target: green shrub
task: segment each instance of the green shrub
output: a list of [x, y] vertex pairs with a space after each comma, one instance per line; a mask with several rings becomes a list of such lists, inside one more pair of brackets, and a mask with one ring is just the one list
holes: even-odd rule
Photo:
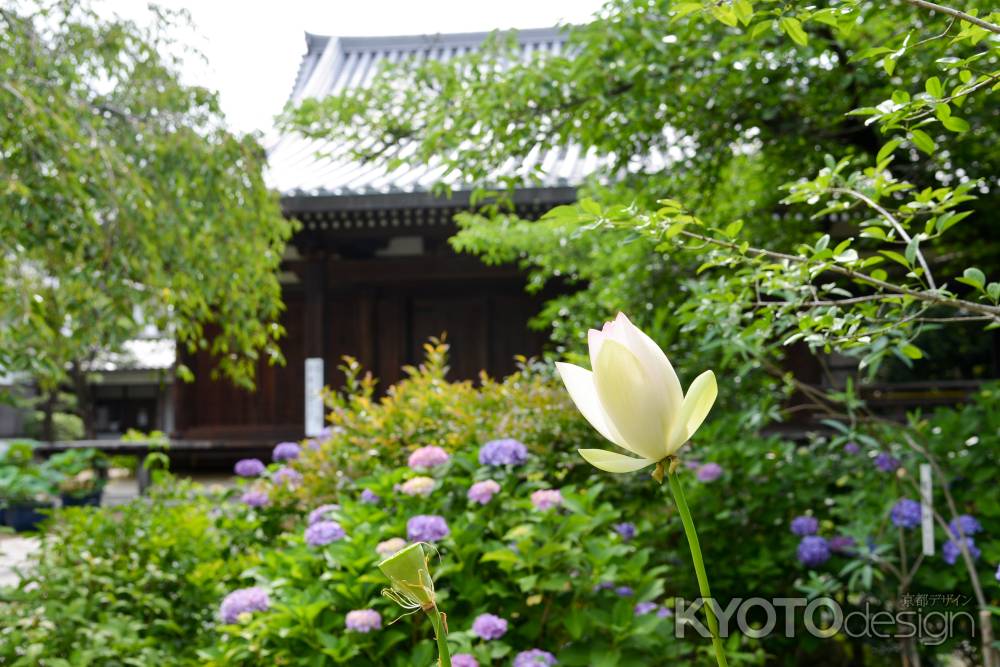
[[210, 640], [204, 629], [212, 622], [219, 599], [228, 587], [226, 582], [244, 567], [246, 547], [255, 534], [251, 523], [224, 523], [213, 517], [215, 502], [182, 485], [169, 494], [153, 495], [119, 507], [96, 510], [73, 508], [59, 511], [43, 540], [35, 566], [17, 588], [0, 594], [0, 614], [5, 620], [0, 630], [0, 665], [62, 667], [190, 664], [200, 641]]
[[[56, 411], [52, 416], [53, 430], [53, 439], [59, 441], [81, 440], [85, 433], [83, 421], [78, 415]], [[23, 428], [26, 436], [30, 438], [41, 439], [45, 437], [44, 430], [44, 412], [40, 410], [35, 410], [30, 412], [24, 422]]]
[[[644, 474], [597, 474], [573, 450], [599, 443], [550, 376], [529, 365], [504, 382], [450, 383], [444, 380], [445, 347], [432, 345], [427, 362], [377, 401], [372, 382], [351, 362], [348, 389], [330, 397], [332, 431], [322, 443], [306, 442], [297, 461], [279, 464], [220, 499], [204, 496], [182, 486], [121, 508], [58, 513], [36, 571], [0, 608], [11, 620], [0, 632], [0, 664], [43, 665], [206, 664], [221, 667], [275, 665], [426, 665], [435, 657], [430, 630], [423, 615], [405, 615], [378, 594], [387, 583], [375, 567], [379, 542], [406, 535], [407, 520], [420, 513], [444, 516], [451, 533], [437, 543], [433, 568], [454, 651], [475, 653], [481, 665], [509, 665], [514, 653], [536, 646], [557, 654], [562, 665], [713, 664], [707, 640], [673, 638], [673, 619], [633, 613], [639, 601], [668, 606], [677, 598], [693, 599], [697, 591], [678, 517], [667, 494]], [[900, 608], [902, 591], [893, 571], [902, 561], [901, 536], [911, 568], [920, 533], [898, 531], [889, 521], [889, 510], [900, 497], [916, 497], [912, 482], [921, 460], [896, 426], [831, 427], [798, 440], [757, 435], [742, 419], [716, 412], [684, 451], [682, 476], [718, 598], [832, 595], [848, 610], [867, 603], [877, 610]], [[955, 476], [949, 488], [959, 509], [981, 520], [979, 575], [990, 604], [998, 603], [993, 571], [1000, 556], [1000, 499], [991, 480], [1000, 440], [1000, 390], [987, 386], [970, 405], [913, 416], [910, 430]], [[728, 640], [731, 664], [815, 665], [899, 664], [893, 640], [817, 639], [804, 634], [799, 614], [795, 639], [777, 633], [757, 641], [735, 635]], [[821, 537], [853, 536], [855, 547], [811, 569], [798, 561], [790, 521], [803, 513], [817, 517]], [[969, 592], [968, 573], [940, 559], [943, 531], [937, 531], [939, 555], [924, 560], [907, 586], [913, 593]], [[500, 436], [524, 440], [531, 456], [520, 468], [489, 468], [477, 459], [481, 445]], [[228, 592], [256, 585], [269, 592], [270, 608], [223, 624], [219, 606]], [[340, 505], [328, 515], [340, 523], [348, 537], [317, 548], [303, 538], [309, 511], [330, 502]], [[410, 470], [406, 460], [416, 447], [437, 444], [451, 453], [449, 462], [427, 473]], [[504, 637], [487, 643], [469, 633], [476, 615], [487, 612], [506, 618], [510, 626]], [[346, 629], [347, 612], [375, 608], [383, 617], [383, 629], [367, 634]], [[489, 477], [501, 484], [501, 493], [484, 506], [467, 499], [468, 487]], [[533, 491], [560, 488], [565, 502], [558, 510], [538, 511], [530, 500]], [[966, 647], [959, 638], [919, 648], [928, 664]], [[401, 485], [416, 476], [431, 476], [435, 486], [429, 496], [407, 495]], [[876, 452], [890, 453], [901, 462], [898, 471], [885, 473], [872, 464]], [[267, 493], [269, 504], [253, 509], [239, 500], [249, 488]], [[720, 465], [721, 477], [699, 482], [696, 467], [708, 463]], [[286, 466], [301, 473], [301, 483], [282, 483], [276, 472]], [[626, 541], [614, 528], [622, 521], [635, 523], [636, 536]], [[380, 496], [378, 505], [361, 501], [364, 489]], [[631, 587], [631, 595], [618, 595], [606, 585]], [[844, 448], [849, 441], [860, 445], [857, 454]]]

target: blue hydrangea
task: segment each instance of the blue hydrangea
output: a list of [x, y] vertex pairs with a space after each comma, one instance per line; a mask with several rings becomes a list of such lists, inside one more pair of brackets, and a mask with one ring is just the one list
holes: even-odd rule
[[972, 536], [982, 531], [982, 524], [974, 517], [968, 514], [964, 514], [952, 520], [949, 524], [949, 529], [953, 537], [957, 538], [959, 535], [959, 526], [961, 529], [961, 533], [965, 536]]
[[528, 454], [527, 447], [522, 443], [514, 439], [500, 439], [488, 442], [481, 447], [479, 453], [479, 461], [481, 465], [497, 466], [510, 465], [521, 465], [527, 461]]
[[637, 529], [634, 523], [628, 522], [623, 522], [614, 525], [613, 527], [616, 533], [620, 536], [623, 541], [629, 541], [635, 537], [637, 533]]
[[921, 524], [921, 506], [919, 502], [906, 498], [902, 498], [892, 508], [890, 512], [890, 517], [893, 524], [899, 527], [913, 529]]
[[[946, 563], [950, 565], [954, 565], [961, 555], [961, 550], [958, 544], [954, 540], [949, 540], [942, 546], [942, 556]], [[974, 561], [979, 559], [981, 552], [976, 546], [972, 537], [965, 537], [965, 543]]]
[[790, 529], [793, 534], [800, 536], [805, 536], [814, 535], [818, 532], [819, 526], [818, 520], [811, 516], [803, 515], [794, 518], [790, 524]]
[[824, 538], [817, 536], [805, 536], [801, 541], [797, 549], [797, 557], [802, 564], [808, 567], [818, 567], [827, 561], [830, 557], [830, 551], [828, 543]]
[[882, 472], [895, 472], [899, 467], [899, 461], [887, 453], [879, 453], [874, 460], [874, 464], [877, 469]]

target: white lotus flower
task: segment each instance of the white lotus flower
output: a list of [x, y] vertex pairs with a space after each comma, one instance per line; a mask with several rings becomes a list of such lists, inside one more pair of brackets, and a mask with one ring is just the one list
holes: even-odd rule
[[718, 391], [714, 373], [709, 369], [693, 380], [685, 396], [675, 372], [665, 354], [650, 337], [632, 324], [624, 314], [620, 313], [614, 321], [605, 323], [601, 331], [589, 330], [589, 344], [592, 372], [572, 364], [557, 362], [557, 368], [572, 399], [585, 418], [602, 436], [640, 458], [599, 449], [580, 449], [580, 455], [595, 467], [613, 473], [626, 473], [656, 464], [673, 455], [699, 428], [716, 400]]

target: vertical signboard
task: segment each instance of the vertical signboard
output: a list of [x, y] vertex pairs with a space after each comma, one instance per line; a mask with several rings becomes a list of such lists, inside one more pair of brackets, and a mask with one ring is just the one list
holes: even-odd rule
[[324, 409], [322, 395], [322, 390], [324, 386], [324, 362], [322, 358], [306, 358], [305, 363], [305, 436], [312, 437], [319, 435], [323, 428], [324, 422]]
[[926, 557], [935, 555], [934, 523], [932, 497], [933, 486], [932, 479], [932, 467], [928, 464], [921, 464], [919, 469], [920, 477], [921, 513], [922, 535], [922, 552]]

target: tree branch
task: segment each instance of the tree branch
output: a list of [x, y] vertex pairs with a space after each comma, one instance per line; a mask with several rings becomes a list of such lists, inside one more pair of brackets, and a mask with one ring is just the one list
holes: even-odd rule
[[[979, 314], [1000, 322], [1000, 307], [970, 301], [946, 296], [931, 290], [916, 290], [885, 281], [835, 264], [826, 265], [825, 270], [898, 294], [909, 296], [922, 301]], [[798, 264], [807, 264], [809, 260], [805, 257], [751, 247], [745, 249], [746, 254], [791, 262]], [[744, 253], [740, 245], [709, 236], [685, 230], [678, 235]]]
[[983, 20], [961, 11], [924, 0], [902, 0], [905, 2], [914, 6], [929, 10], [938, 13], [942, 13], [972, 24], [999, 35], [1000, 33], [1000, 26]]
[[[895, 217], [886, 209], [869, 197], [855, 190], [844, 188], [831, 188], [830, 192], [846, 194], [853, 197], [864, 203], [871, 208], [888, 221], [904, 241], [908, 244], [912, 241], [912, 239]], [[936, 290], [937, 288], [931, 272], [928, 265], [918, 244], [916, 248], [916, 255], [926, 277], [928, 286], [931, 290]]]

